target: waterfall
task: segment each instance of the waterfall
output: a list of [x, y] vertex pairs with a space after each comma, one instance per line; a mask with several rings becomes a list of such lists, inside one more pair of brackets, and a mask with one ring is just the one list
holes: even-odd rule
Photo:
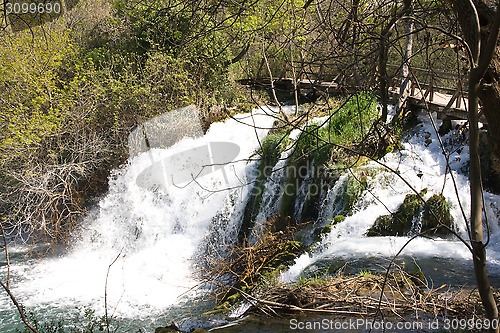
[[[305, 272], [315, 271], [326, 261], [348, 262], [359, 260], [371, 260], [375, 258], [392, 258], [405, 244], [410, 239], [410, 235], [406, 236], [367, 237], [366, 233], [378, 216], [395, 212], [408, 193], [413, 193], [401, 178], [410, 183], [417, 191], [429, 190], [423, 199], [428, 199], [430, 195], [442, 192], [450, 206], [456, 230], [464, 239], [468, 239], [465, 223], [459, 204], [459, 199], [467, 216], [470, 210], [469, 187], [467, 173], [468, 151], [463, 134], [453, 131], [442, 138], [447, 148], [453, 151], [449, 158], [453, 175], [457, 185], [458, 198], [437, 137], [434, 133], [431, 122], [426, 113], [419, 116], [420, 123], [402, 141], [402, 150], [387, 154], [381, 161], [391, 168], [398, 171], [399, 175], [390, 172], [378, 163], [372, 162], [360, 167], [352, 169], [353, 174], [367, 169], [371, 174], [368, 178], [368, 190], [364, 191], [357, 200], [351, 213], [341, 222], [332, 226], [331, 231], [323, 237], [313, 253], [302, 255], [290, 269], [281, 276], [284, 281], [294, 281]], [[402, 251], [402, 256], [435, 260], [436, 266], [444, 258], [467, 264], [467, 270], [471, 271], [471, 254], [457, 238], [449, 239], [417, 237]], [[499, 215], [500, 195], [485, 193], [485, 203], [491, 227], [491, 241], [487, 248], [487, 253], [491, 272], [500, 272], [500, 253], [498, 249], [500, 244]], [[322, 204], [321, 213], [317, 223], [321, 225], [328, 224], [336, 215], [341, 213], [337, 197], [343, 197], [345, 188], [344, 183], [350, 173], [345, 173], [329, 191]], [[419, 221], [413, 221], [414, 227], [418, 227]]]
[[[98, 313], [103, 314], [105, 283], [109, 269], [107, 288], [108, 311], [120, 317], [138, 318], [162, 314], [164, 309], [179, 302], [179, 298], [198, 283], [192, 277], [194, 263], [205, 251], [212, 250], [235, 241], [247, 197], [247, 183], [251, 183], [257, 162], [249, 159], [272, 126], [277, 109], [269, 108], [255, 109], [250, 113], [237, 115], [227, 121], [213, 124], [204, 136], [184, 137], [180, 136], [161, 147], [159, 140], [151, 130], [161, 128], [158, 124], [146, 124], [144, 134], [148, 136], [142, 145], [140, 135], [131, 136], [135, 149], [127, 163], [111, 173], [109, 191], [82, 223], [82, 228], [71, 242], [71, 246], [64, 254], [39, 260], [16, 261], [12, 266], [12, 291], [26, 307], [44, 310], [44, 318], [61, 308], [72, 309], [76, 306], [91, 306]], [[221, 144], [237, 146], [237, 154], [226, 163], [220, 166], [215, 159], [207, 162], [201, 159], [201, 164], [212, 162], [215, 167], [207, 172], [193, 169], [192, 158], [200, 160], [200, 155], [207, 151], [215, 157], [215, 148]], [[17, 318], [14, 310], [5, 293], [0, 293], [0, 312], [11, 312], [10, 317]], [[190, 163], [190, 174], [178, 174], [183, 170], [183, 163]], [[11, 320], [0, 315], [0, 327]], [[5, 274], [5, 265], [0, 272], [3, 278]], [[223, 155], [228, 149], [218, 150]]]
[[[134, 131], [130, 137], [131, 157], [126, 164], [112, 172], [108, 191], [83, 221], [69, 248], [60, 255], [40, 259], [14, 260], [11, 269], [12, 291], [26, 307], [34, 309], [45, 317], [55, 317], [78, 306], [89, 306], [101, 315], [104, 310], [105, 281], [108, 274], [107, 293], [108, 310], [116, 316], [135, 320], [160, 316], [170, 308], [192, 298], [200, 298], [204, 291], [194, 288], [197, 282], [193, 278], [198, 258], [223, 254], [225, 248], [237, 241], [253, 186], [258, 174], [258, 157], [255, 153], [275, 120], [278, 110], [274, 108], [261, 108], [212, 125], [205, 135], [183, 117], [195, 115], [191, 107], [184, 114], [174, 113], [160, 121], [148, 123]], [[406, 180], [418, 191], [428, 189], [424, 199], [441, 192], [450, 206], [456, 230], [466, 239], [467, 235], [458, 200], [467, 214], [469, 210], [469, 185], [466, 173], [468, 151], [463, 133], [453, 132], [443, 137], [443, 141], [453, 152], [450, 156], [452, 174], [457, 184], [458, 198], [437, 139], [427, 116], [421, 115], [419, 124], [402, 141], [402, 149], [385, 155], [380, 161], [399, 173], [395, 174], [374, 161], [351, 169], [330, 179], [325, 170], [315, 171], [315, 163], [307, 164], [307, 174], [301, 176], [292, 207], [297, 218], [302, 216], [313, 185], [317, 185], [318, 176], [327, 179], [320, 186], [327, 189], [316, 197], [314, 220], [299, 234], [306, 243], [313, 242], [314, 230], [331, 224], [330, 229], [309, 253], [302, 255], [282, 276], [283, 281], [296, 281], [299, 276], [319, 269], [325, 262], [367, 260], [374, 258], [391, 258], [408, 241], [410, 236], [367, 237], [366, 233], [377, 217], [396, 211], [411, 190], [402, 179]], [[279, 212], [287, 181], [286, 167], [292, 150], [286, 149], [281, 155], [264, 184], [262, 196], [254, 220], [254, 234], [262, 233], [261, 224]], [[407, 256], [438, 262], [444, 258], [470, 265], [470, 253], [457, 239], [425, 238], [419, 237], [411, 242], [402, 253]], [[491, 228], [491, 239], [487, 249], [489, 264], [493, 272], [500, 272], [500, 230], [498, 218], [500, 214], [500, 196], [485, 192], [485, 201]], [[7, 327], [18, 316], [6, 295], [2, 293], [0, 297], [0, 327]], [[366, 177], [366, 186], [349, 205], [346, 212], [348, 186], [354, 175]], [[171, 122], [175, 125], [174, 136], [163, 127]], [[293, 141], [299, 137], [300, 130], [295, 129], [289, 136]], [[420, 227], [417, 216], [413, 222], [412, 233]], [[13, 247], [11, 253], [26, 251], [19, 247]], [[0, 277], [5, 278], [5, 265], [0, 268]], [[324, 117], [309, 122], [323, 123]], [[462, 266], [455, 269], [461, 274]]]

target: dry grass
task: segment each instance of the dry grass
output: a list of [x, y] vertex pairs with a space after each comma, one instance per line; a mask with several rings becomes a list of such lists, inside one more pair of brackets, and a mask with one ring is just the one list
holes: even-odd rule
[[386, 274], [376, 274], [368, 272], [362, 272], [356, 275], [344, 275], [342, 268], [335, 276], [301, 279], [292, 285], [279, 281], [279, 273], [303, 251], [293, 239], [293, 232], [287, 228], [287, 232], [266, 232], [253, 244], [234, 247], [226, 259], [211, 259], [199, 277], [202, 283], [214, 286], [216, 298], [221, 305], [215, 309], [227, 309], [238, 300], [245, 300], [252, 305], [248, 312], [259, 312], [269, 316], [281, 316], [298, 312], [302, 313], [368, 317], [380, 315], [401, 318], [443, 317], [452, 318], [479, 318], [483, 317], [482, 308], [477, 291], [468, 289], [451, 290], [446, 284], [434, 289], [429, 285], [420, 271], [409, 273], [399, 266]]
[[[198, 278], [202, 283], [213, 286], [215, 290], [216, 299], [219, 301], [224, 301], [239, 290], [248, 292], [256, 286], [270, 273], [284, 267], [288, 264], [292, 263], [294, 258], [304, 251], [302, 244], [293, 240], [293, 232], [291, 228], [288, 228], [284, 231], [273, 232], [269, 231], [259, 236], [256, 241], [251, 244], [247, 241], [242, 245], [231, 248], [228, 254], [222, 258], [218, 255], [214, 256], [206, 256], [204, 267], [199, 274]], [[268, 223], [274, 224], [277, 217], [269, 219]]]

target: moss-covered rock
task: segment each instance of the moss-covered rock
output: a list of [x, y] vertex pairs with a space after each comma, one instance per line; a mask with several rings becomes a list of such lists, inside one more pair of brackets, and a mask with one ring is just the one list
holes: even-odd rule
[[253, 223], [260, 209], [266, 184], [270, 176], [274, 166], [275, 166], [281, 154], [290, 142], [289, 135], [289, 128], [281, 128], [266, 136], [262, 142], [261, 147], [256, 153], [261, 156], [257, 171], [257, 178], [250, 194], [250, 198], [245, 209], [239, 240], [241, 242], [244, 238], [248, 237], [248, 234], [253, 227]]
[[320, 240], [321, 240], [322, 236], [323, 236], [331, 232], [331, 229], [332, 225], [326, 225], [322, 227], [320, 227], [315, 229], [313, 235], [313, 241], [316, 242]]
[[[398, 216], [403, 219], [407, 220], [414, 217], [419, 211], [421, 211], [423, 204], [422, 205], [422, 200], [415, 194], [408, 194], [405, 198], [402, 205], [400, 207], [398, 212]], [[419, 195], [424, 195], [424, 192]]]
[[294, 173], [290, 171], [291, 169], [287, 167], [287, 179], [285, 185], [285, 189], [283, 195], [281, 199], [279, 214], [282, 216], [287, 216], [294, 219], [295, 213], [295, 203], [297, 196], [298, 189], [300, 185], [301, 180]]
[[[415, 194], [408, 194], [405, 198], [403, 203], [398, 209], [396, 213], [392, 215], [385, 215], [378, 217], [373, 225], [367, 232], [367, 236], [400, 236], [408, 234], [412, 228], [413, 222], [422, 212], [422, 219], [421, 230], [414, 230], [424, 232], [436, 228], [432, 234], [449, 235], [450, 231], [445, 227], [453, 228], [453, 220], [450, 211], [449, 205], [442, 194], [434, 194], [423, 204], [421, 199]], [[426, 188], [419, 194], [422, 198], [427, 192]]]
[[322, 170], [314, 172], [315, 169], [313, 167], [313, 180], [309, 183], [308, 188], [308, 193], [304, 204], [302, 209], [301, 220], [304, 221], [312, 221], [316, 220], [319, 214], [321, 193], [327, 192], [328, 186], [327, 184], [322, 178], [323, 175]]
[[352, 209], [354, 205], [361, 195], [363, 191], [367, 186], [367, 176], [361, 176], [360, 178], [350, 177], [347, 182], [344, 194], [344, 206], [343, 210], [344, 214], [349, 215], [352, 213]]
[[375, 221], [372, 227], [368, 230], [367, 235], [368, 237], [381, 236], [387, 236], [394, 235], [396, 234], [394, 230], [392, 225], [393, 221], [393, 219], [391, 215], [382, 215], [384, 216], [379, 216]]
[[434, 228], [438, 227], [434, 233], [442, 235], [447, 235], [451, 233], [447, 228], [443, 227], [443, 225], [449, 228], [453, 228], [453, 219], [451, 215], [449, 205], [446, 200], [442, 194], [435, 194], [428, 199], [425, 206], [422, 218], [422, 232], [430, 230]]
[[[379, 216], [371, 228], [367, 231], [367, 236], [401, 236], [406, 235], [410, 232], [414, 220], [422, 211], [424, 207], [422, 200], [415, 194], [407, 194], [402, 204], [398, 209], [396, 213], [392, 215], [387, 215]], [[423, 196], [427, 193], [427, 189], [423, 189], [419, 196]]]
[[288, 241], [279, 245], [279, 251], [269, 262], [269, 268], [277, 268], [281, 266], [286, 266], [292, 263], [295, 258], [302, 253], [304, 249], [304, 245], [299, 241]]
[[182, 333], [177, 330], [178, 329], [167, 327], [159, 327], [155, 329], [155, 333]]
[[345, 216], [343, 215], [338, 215], [334, 217], [332, 225], [337, 225], [339, 223], [343, 222], [345, 220]]

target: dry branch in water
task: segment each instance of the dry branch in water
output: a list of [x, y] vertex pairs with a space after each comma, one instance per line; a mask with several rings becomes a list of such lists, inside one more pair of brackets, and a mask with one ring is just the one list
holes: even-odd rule
[[398, 317], [413, 314], [417, 317], [425, 313], [434, 316], [458, 316], [470, 318], [477, 316], [480, 308], [477, 297], [474, 293], [463, 290], [453, 292], [445, 290], [446, 285], [431, 290], [419, 277], [400, 270], [390, 274], [380, 307], [379, 300], [385, 278], [381, 275], [363, 274], [352, 276], [345, 276], [341, 274], [334, 277], [307, 280], [304, 282], [293, 285], [281, 284], [261, 288], [258, 296], [253, 296], [254, 300], [253, 304], [257, 307], [271, 308], [273, 313], [288, 313], [297, 311], [322, 313], [371, 316], [381, 313]]
[[[221, 305], [216, 310], [227, 309], [238, 300], [250, 303], [251, 307], [247, 311], [263, 313], [270, 316], [280, 316], [300, 312], [304, 313], [337, 315], [344, 316], [409, 318], [436, 317], [461, 318], [479, 318], [483, 316], [477, 291], [464, 289], [451, 291], [446, 284], [433, 289], [420, 271], [410, 273], [398, 266], [388, 274], [387, 280], [383, 274], [363, 272], [357, 275], [344, 275], [342, 268], [336, 275], [317, 278], [302, 279], [293, 284], [280, 282], [277, 277], [279, 272], [297, 256], [304, 251], [300, 243], [293, 241], [293, 233], [289, 229], [285, 232], [266, 232], [252, 245], [235, 246], [230, 251], [230, 255], [224, 259], [210, 260], [199, 277], [203, 282], [214, 287], [217, 300]], [[295, 248], [297, 252], [287, 252]]]
[[[293, 230], [290, 226], [283, 231], [274, 232], [270, 231], [264, 232], [260, 235], [256, 236], [256, 239], [251, 245], [247, 239], [243, 245], [236, 245], [229, 249], [227, 255], [223, 257], [219, 255], [211, 256], [206, 257], [203, 269], [201, 269], [198, 279], [204, 284], [212, 286], [215, 290], [215, 294], [218, 301], [223, 301], [240, 290], [248, 292], [254, 288], [263, 278], [267, 274], [273, 271], [278, 270], [293, 262], [293, 260], [305, 250], [301, 242], [293, 241]], [[269, 225], [273, 225], [278, 218], [283, 222], [287, 223], [287, 218], [276, 216], [268, 220]]]

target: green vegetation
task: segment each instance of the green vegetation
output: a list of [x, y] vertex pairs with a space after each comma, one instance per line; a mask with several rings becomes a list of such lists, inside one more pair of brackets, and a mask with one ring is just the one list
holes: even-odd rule
[[[407, 194], [402, 204], [394, 215], [384, 215], [377, 218], [373, 226], [368, 230], [367, 236], [392, 236], [396, 235], [403, 236], [408, 234], [411, 230], [414, 219], [419, 215], [423, 208], [424, 204], [416, 194]], [[427, 191], [425, 188], [419, 195], [424, 196]]]
[[127, 159], [127, 134], [139, 123], [174, 108], [194, 103], [200, 106], [204, 122], [218, 120], [221, 116], [210, 116], [210, 105], [223, 101], [228, 104], [239, 101], [239, 90], [232, 88], [225, 63], [229, 56], [229, 50], [220, 53], [223, 38], [217, 30], [181, 47], [173, 45], [179, 40], [194, 37], [192, 29], [206, 28], [206, 19], [193, 26], [192, 18], [186, 15], [175, 15], [161, 25], [150, 25], [152, 18], [167, 2], [155, 2], [155, 7], [149, 7], [144, 4], [130, 7], [121, 1], [111, 3], [105, 0], [94, 3], [81, 2], [68, 15], [79, 18], [75, 21], [62, 18], [39, 27], [13, 34], [5, 33], [0, 36], [0, 116], [3, 122], [0, 128], [0, 216], [5, 227], [26, 226], [54, 240], [63, 239], [85, 212], [87, 200], [106, 191], [109, 171]]
[[451, 232], [445, 227], [447, 227], [453, 230], [454, 228], [453, 219], [450, 213], [450, 208], [448, 203], [442, 194], [434, 194], [427, 200], [425, 206], [422, 218], [422, 230], [430, 230], [434, 228], [437, 228], [435, 232], [442, 235], [447, 235]]
[[[369, 132], [374, 122], [378, 119], [379, 113], [376, 102], [376, 96], [369, 92], [360, 92], [347, 99], [343, 105], [331, 113], [323, 123], [314, 123], [305, 127], [296, 141], [294, 149], [287, 163], [287, 179], [283, 196], [281, 201], [280, 214], [284, 216], [289, 216], [293, 219], [312, 219], [316, 215], [315, 208], [321, 189], [322, 170], [330, 165], [335, 164], [337, 168], [347, 166], [349, 162], [349, 156], [341, 150], [336, 148], [336, 144], [351, 147], [360, 143]], [[356, 180], [349, 181], [345, 192], [348, 197], [345, 201], [344, 215], [350, 210], [366, 185], [366, 177], [362, 177], [360, 185]], [[295, 216], [294, 208], [298, 190], [305, 176], [312, 171], [313, 181], [309, 185], [308, 194], [301, 217]]]
[[[27, 318], [31, 325], [40, 333], [93, 333], [102, 332], [106, 329], [107, 325], [105, 316], [100, 316], [96, 315], [95, 311], [89, 307], [82, 308], [77, 308], [78, 315], [68, 318], [68, 316], [64, 316], [64, 318], [48, 321], [41, 321], [33, 312], [29, 311], [27, 313]], [[15, 330], [19, 333], [33, 333], [26, 325], [23, 331]], [[114, 320], [110, 320], [109, 328], [113, 331], [115, 323]]]
[[377, 120], [380, 115], [376, 100], [377, 96], [370, 92], [361, 92], [352, 95], [338, 108], [329, 114], [328, 119], [322, 123], [316, 124], [311, 124], [305, 127], [298, 139], [292, 157], [293, 160], [299, 161], [304, 158], [310, 156], [316, 165], [320, 166], [329, 161], [331, 157], [332, 150], [338, 145], [350, 146], [361, 142], [369, 132], [373, 123]]
[[[406, 235], [411, 231], [414, 221], [422, 215], [422, 224], [420, 230], [415, 230], [415, 232], [426, 232], [433, 231], [432, 234], [437, 234], [445, 236], [450, 234], [450, 231], [443, 226], [446, 226], [453, 230], [453, 220], [451, 217], [449, 205], [442, 194], [433, 194], [424, 204], [416, 194], [407, 194], [402, 204], [394, 215], [385, 215], [378, 217], [373, 225], [367, 232], [367, 236], [385, 236]], [[423, 197], [426, 193], [428, 189], [424, 189], [419, 195]]]
[[[121, 0], [80, 1], [73, 10], [58, 17], [50, 17], [21, 32], [14, 23], [9, 29], [7, 16], [0, 18], [0, 118], [0, 222], [2, 226], [37, 235], [53, 242], [70, 240], [68, 236], [85, 214], [90, 199], [105, 192], [110, 171], [127, 160], [127, 136], [138, 124], [175, 108], [195, 104], [200, 110], [204, 130], [212, 123], [232, 115], [234, 110], [248, 110], [250, 103], [278, 104], [285, 102], [322, 101], [324, 107], [311, 111], [321, 103], [312, 103], [291, 115], [279, 114], [278, 124], [262, 142], [257, 178], [243, 217], [236, 258], [248, 262], [223, 261], [218, 268], [237, 282], [231, 287], [246, 291], [253, 290], [264, 278], [276, 273], [304, 251], [304, 245], [285, 232], [290, 226], [316, 220], [322, 191], [340, 178], [340, 170], [353, 170], [335, 204], [339, 214], [327, 225], [313, 232], [316, 240], [352, 214], [372, 175], [358, 167], [371, 158], [378, 158], [399, 148], [404, 123], [386, 125], [386, 116], [377, 102], [381, 95], [384, 111], [387, 107], [384, 83], [398, 80], [407, 33], [401, 34], [408, 17], [413, 17], [423, 31], [415, 36], [412, 66], [428, 69], [412, 73], [419, 81], [454, 88], [456, 82], [437, 77], [438, 71], [458, 71], [470, 67], [464, 49], [456, 46], [457, 20], [434, 2], [418, 2], [412, 13], [405, 2], [363, 2], [286, 0], [278, 2], [267, 1]], [[413, 231], [414, 221], [422, 215], [422, 230], [448, 236], [453, 223], [449, 205], [442, 194], [434, 194], [424, 204], [416, 194], [408, 194], [394, 214], [379, 216], [367, 236], [406, 235]], [[288, 146], [293, 150], [286, 164], [286, 181], [278, 216], [269, 219], [269, 233], [254, 248], [245, 243], [261, 205], [265, 186], [281, 154]], [[239, 88], [234, 81], [250, 78], [267, 88], [274, 85], [273, 78], [286, 78], [290, 88], [269, 91], [269, 97]], [[491, 133], [498, 131], [488, 110], [498, 102], [482, 103]], [[31, 319], [41, 331], [60, 332], [64, 324], [57, 322], [44, 326]], [[300, 217], [297, 211], [297, 198], [306, 178], [308, 182]], [[223, 298], [230, 305], [237, 303], [242, 294], [230, 289]], [[102, 320], [87, 312], [94, 326], [85, 328], [88, 333], [102, 328]], [[308, 82], [332, 83], [327, 89], [297, 87]], [[325, 91], [337, 84], [342, 87], [341, 96], [332, 97]], [[496, 77], [484, 76], [481, 93], [485, 93]], [[291, 129], [302, 129], [296, 141], [288, 139]], [[317, 114], [326, 115], [322, 122], [309, 122]], [[377, 280], [366, 271], [359, 278]], [[439, 29], [425, 29], [438, 24]]]
[[[233, 255], [227, 258], [221, 258], [211, 261], [209, 267], [200, 272], [198, 278], [203, 282], [211, 284], [214, 282], [213, 278], [220, 279], [225, 283], [214, 283], [220, 288], [217, 298], [219, 305], [213, 310], [216, 312], [222, 312], [227, 310], [233, 305], [241, 299], [241, 292], [248, 293], [254, 291], [262, 285], [267, 283], [269, 279], [275, 279], [279, 273], [285, 269], [301, 254], [305, 251], [305, 246], [300, 242], [293, 239], [293, 229], [289, 228], [284, 228], [278, 232], [270, 231], [265, 231], [252, 247], [246, 244], [236, 244], [232, 250]], [[270, 219], [269, 224], [272, 225], [276, 224], [276, 219], [282, 219], [278, 216]]]

